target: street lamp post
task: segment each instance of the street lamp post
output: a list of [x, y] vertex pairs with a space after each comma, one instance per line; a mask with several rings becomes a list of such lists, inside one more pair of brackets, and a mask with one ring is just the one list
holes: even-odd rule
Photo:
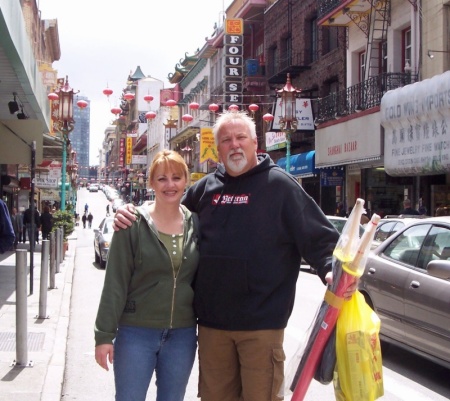
[[297, 130], [296, 105], [296, 99], [301, 91], [292, 86], [289, 72], [287, 75], [287, 80], [285, 86], [281, 90], [277, 90], [277, 97], [281, 98], [281, 116], [279, 122], [281, 130], [285, 133], [286, 139], [286, 171], [290, 172], [291, 141], [291, 134]]
[[68, 136], [73, 131], [75, 123], [73, 119], [73, 100], [74, 90], [69, 85], [67, 76], [66, 75], [65, 83], [61, 86], [57, 88], [55, 92], [48, 95], [48, 98], [53, 101], [52, 108], [52, 119], [54, 122], [54, 128], [61, 133], [63, 142], [62, 153], [62, 165], [61, 188], [61, 203], [60, 208], [63, 212], [66, 207], [66, 174], [67, 152]]

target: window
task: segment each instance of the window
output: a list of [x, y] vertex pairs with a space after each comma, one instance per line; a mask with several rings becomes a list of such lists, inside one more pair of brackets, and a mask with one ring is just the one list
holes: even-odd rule
[[403, 68], [405, 66], [407, 62], [411, 65], [412, 49], [412, 41], [411, 28], [409, 27], [402, 32], [402, 42], [403, 51], [402, 64]]
[[420, 251], [431, 226], [430, 224], [419, 224], [421, 225], [413, 226], [406, 230], [393, 241], [386, 249], [383, 253], [383, 255], [392, 259], [414, 267], [417, 266]]
[[317, 18], [315, 18], [310, 21], [311, 40], [310, 47], [310, 58], [311, 62], [317, 61], [318, 57], [318, 31]]
[[338, 27], [334, 26], [329, 26], [331, 27], [323, 27], [323, 35], [324, 39], [323, 44], [323, 48], [322, 50], [324, 54], [336, 49], [339, 47], [338, 31]]
[[387, 64], [388, 66], [387, 53], [387, 41], [383, 41], [380, 45], [380, 59], [379, 66], [380, 64], [380, 69], [379, 73], [387, 73], [388, 71]]
[[363, 82], [365, 79], [365, 68], [366, 56], [366, 52], [364, 51], [359, 54], [359, 82]]

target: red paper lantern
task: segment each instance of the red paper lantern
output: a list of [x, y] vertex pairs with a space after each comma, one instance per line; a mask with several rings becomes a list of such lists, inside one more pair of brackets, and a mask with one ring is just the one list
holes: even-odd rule
[[153, 111], [149, 111], [145, 114], [145, 118], [148, 119], [146, 120], [153, 119], [156, 117], [156, 113]]
[[195, 102], [193, 102], [189, 104], [189, 108], [193, 110], [198, 110], [200, 106], [199, 103]]
[[213, 103], [208, 106], [208, 107], [211, 112], [217, 112], [219, 108], [219, 106], [217, 104]]
[[121, 108], [117, 107], [113, 107], [111, 110], [111, 113], [115, 115], [117, 115], [121, 113], [122, 112]]
[[86, 108], [88, 106], [88, 102], [87, 102], [84, 100], [78, 100], [77, 102], [77, 106], [82, 109]]
[[233, 104], [228, 107], [228, 111], [232, 111], [234, 112], [239, 110], [239, 107], [237, 105]]
[[175, 106], [177, 103], [176, 101], [172, 99], [168, 99], [166, 102], [166, 106], [171, 107]]
[[144, 96], [144, 100], [148, 103], [149, 103], [154, 99], [153, 96], [149, 95], [145, 95], [147, 96]]
[[129, 102], [133, 100], [134, 100], [135, 96], [133, 93], [129, 92], [128, 92], [123, 95], [124, 99], [128, 101]]
[[59, 98], [58, 94], [57, 94], [53, 92], [48, 94], [48, 99], [52, 101], [60, 100], [59, 99]]
[[259, 106], [256, 104], [250, 104], [248, 107], [251, 112], [253, 113], [259, 110]]
[[103, 91], [103, 94], [107, 96], [108, 98], [113, 92], [113, 90], [109, 88], [105, 88]]
[[182, 116], [182, 120], [186, 122], [191, 122], [193, 120], [193, 116], [192, 116], [189, 114], [185, 114]]
[[274, 120], [274, 116], [271, 114], [270, 113], [266, 113], [263, 117], [263, 119], [265, 122], [269, 122]]

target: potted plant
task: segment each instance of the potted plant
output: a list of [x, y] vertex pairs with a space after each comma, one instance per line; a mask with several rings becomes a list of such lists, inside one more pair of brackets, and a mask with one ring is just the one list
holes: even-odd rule
[[74, 218], [73, 212], [68, 210], [64, 211], [59, 210], [53, 213], [53, 224], [52, 233], [58, 228], [63, 227], [64, 233], [63, 238], [64, 246], [64, 250], [67, 251], [68, 247], [68, 236], [73, 232], [75, 227]]

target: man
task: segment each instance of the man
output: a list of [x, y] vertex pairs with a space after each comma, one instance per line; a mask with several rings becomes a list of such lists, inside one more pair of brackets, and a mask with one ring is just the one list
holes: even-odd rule
[[13, 228], [15, 236], [14, 246], [14, 250], [16, 250], [20, 239], [22, 235], [23, 225], [23, 219], [21, 213], [18, 213], [16, 207], [13, 207], [11, 217], [11, 221]]
[[0, 198], [0, 255], [8, 251], [11, 251], [15, 243], [15, 236], [13, 226], [11, 222], [11, 218], [6, 203]]
[[407, 198], [406, 198], [403, 203], [404, 208], [400, 213], [400, 214], [405, 215], [420, 215], [420, 213], [412, 207], [411, 200]]
[[[25, 210], [24, 215], [23, 222], [28, 234], [28, 239], [31, 244], [31, 228], [32, 216], [31, 207], [29, 207], [29, 208]], [[33, 237], [36, 244], [39, 243], [39, 237], [40, 219], [40, 215], [39, 211], [35, 208], [34, 209], [34, 227], [35, 231]]]
[[[190, 210], [198, 213], [200, 221], [200, 260], [195, 286], [194, 304], [198, 319], [198, 331], [200, 374], [199, 391], [202, 401], [275, 401], [283, 398], [279, 394], [283, 382], [284, 358], [283, 344], [284, 330], [293, 308], [297, 280], [302, 255], [316, 270], [324, 283], [326, 274], [330, 281], [332, 254], [339, 235], [314, 201], [291, 176], [271, 161], [268, 155], [257, 155], [257, 141], [254, 121], [246, 113], [229, 112], [220, 116], [214, 127], [214, 135], [221, 163], [214, 174], [209, 174], [188, 189], [183, 202]], [[134, 218], [131, 205], [119, 209], [115, 219], [116, 228], [126, 228]], [[355, 291], [356, 285], [352, 285], [344, 296], [348, 297]]]

